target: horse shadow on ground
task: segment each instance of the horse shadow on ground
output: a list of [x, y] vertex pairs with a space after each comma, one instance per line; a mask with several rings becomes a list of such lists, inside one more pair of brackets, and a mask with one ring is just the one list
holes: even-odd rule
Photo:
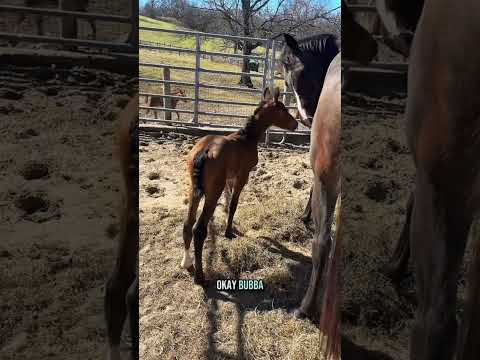
[[[266, 291], [246, 291], [226, 292], [216, 290], [214, 282], [210, 280], [204, 288], [204, 299], [208, 306], [208, 311], [207, 315], [208, 323], [207, 345], [204, 356], [209, 360], [223, 359], [228, 360], [245, 360], [251, 358], [245, 349], [245, 341], [243, 337], [243, 330], [246, 312], [251, 311], [264, 312], [279, 309], [283, 309], [290, 312], [299, 305], [308, 286], [312, 263], [311, 258], [300, 253], [290, 250], [274, 239], [264, 237], [266, 245], [266, 250], [279, 255], [286, 259], [289, 277], [285, 279], [283, 284], [277, 281], [271, 284], [266, 283]], [[236, 351], [233, 355], [217, 349], [215, 335], [219, 330], [218, 316], [219, 308], [219, 301], [235, 303], [236, 317]], [[394, 360], [382, 353], [368, 350], [356, 344], [345, 336], [342, 335], [342, 358], [360, 360]], [[213, 220], [209, 226], [209, 243], [206, 261], [206, 273], [208, 279], [221, 279], [223, 275], [212, 270], [212, 260], [214, 256], [220, 255], [232, 274], [238, 277], [226, 256], [216, 252], [217, 230]]]

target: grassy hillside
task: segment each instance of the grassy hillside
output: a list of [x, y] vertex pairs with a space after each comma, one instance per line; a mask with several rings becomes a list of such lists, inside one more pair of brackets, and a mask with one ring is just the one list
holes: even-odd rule
[[[140, 40], [154, 42], [176, 47], [189, 48], [195, 48], [195, 37], [188, 35], [187, 36], [168, 33], [145, 31], [143, 29], [140, 33]], [[232, 43], [219, 38], [210, 38], [204, 39], [201, 39], [201, 49], [207, 51], [233, 53], [233, 45]], [[140, 26], [161, 29], [184, 30], [191, 30], [169, 21], [153, 19], [145, 16], [139, 16], [139, 20]], [[265, 48], [260, 47], [254, 50], [254, 53], [259, 54], [265, 54]]]

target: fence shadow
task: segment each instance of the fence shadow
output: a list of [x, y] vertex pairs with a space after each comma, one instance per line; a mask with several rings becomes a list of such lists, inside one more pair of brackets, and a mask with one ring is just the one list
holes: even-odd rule
[[[280, 255], [287, 260], [288, 271], [284, 280], [280, 279], [271, 284], [265, 283], [265, 291], [244, 291], [226, 292], [217, 290], [214, 281], [210, 280], [204, 288], [204, 300], [208, 305], [207, 317], [208, 321], [207, 346], [205, 352], [205, 357], [212, 360], [220, 358], [242, 360], [246, 358], [245, 343], [242, 330], [246, 313], [253, 310], [263, 312], [279, 309], [290, 311], [299, 304], [308, 285], [308, 281], [311, 269], [311, 258], [302, 254], [291, 250], [272, 238], [264, 237], [266, 251]], [[220, 301], [234, 303], [236, 314], [236, 354], [235, 357], [216, 348], [215, 334], [219, 331], [218, 315]], [[205, 271], [207, 279], [220, 279], [225, 275], [217, 272], [212, 268], [213, 259], [220, 255], [231, 273], [235, 274], [234, 266], [225, 255], [217, 251], [216, 245], [218, 230], [213, 218], [209, 225], [209, 236], [205, 245], [207, 251]]]

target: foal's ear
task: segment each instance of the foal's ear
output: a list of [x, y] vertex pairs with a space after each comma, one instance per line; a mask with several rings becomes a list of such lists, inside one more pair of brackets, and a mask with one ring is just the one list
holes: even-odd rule
[[293, 54], [297, 55], [301, 53], [301, 51], [297, 42], [294, 37], [286, 33], [283, 34], [283, 35], [286, 46], [293, 52]]
[[268, 101], [272, 99], [272, 95], [271, 94], [270, 89], [271, 88], [267, 87], [264, 90], [263, 95], [263, 99], [264, 101]]
[[275, 87], [274, 94], [274, 102], [276, 103], [278, 100], [280, 93], [280, 91], [278, 87]]

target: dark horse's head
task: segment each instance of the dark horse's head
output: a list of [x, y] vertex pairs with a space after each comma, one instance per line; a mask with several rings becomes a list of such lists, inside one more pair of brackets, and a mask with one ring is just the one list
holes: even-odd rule
[[284, 68], [284, 76], [286, 85], [292, 89], [295, 95], [299, 114], [303, 123], [310, 125], [314, 115], [320, 95], [327, 70], [333, 58], [338, 54], [339, 50], [336, 37], [331, 34], [321, 34], [312, 36], [298, 41], [292, 36], [287, 34], [283, 34], [285, 43], [280, 58]]

